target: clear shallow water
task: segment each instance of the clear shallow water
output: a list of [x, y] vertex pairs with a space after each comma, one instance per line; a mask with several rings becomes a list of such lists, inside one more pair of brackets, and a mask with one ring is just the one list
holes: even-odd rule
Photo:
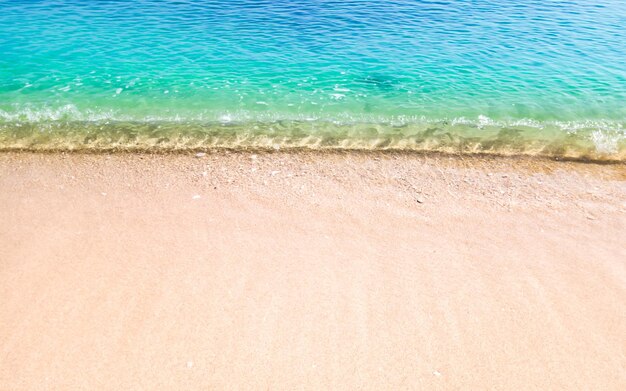
[[200, 148], [210, 146], [289, 146], [404, 149], [536, 154], [615, 159], [626, 159], [626, 2], [615, 0], [534, 1], [503, 2], [494, 0], [456, 1], [252, 1], [0, 1], [0, 147], [6, 149], [155, 149]]

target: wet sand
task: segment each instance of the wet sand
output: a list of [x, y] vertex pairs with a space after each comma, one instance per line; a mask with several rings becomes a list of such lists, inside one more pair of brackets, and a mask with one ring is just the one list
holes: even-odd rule
[[522, 389], [626, 389], [626, 166], [554, 162], [544, 160], [381, 153], [230, 153], [222, 151], [203, 155], [107, 155], [0, 153], [0, 390], [65, 389]]

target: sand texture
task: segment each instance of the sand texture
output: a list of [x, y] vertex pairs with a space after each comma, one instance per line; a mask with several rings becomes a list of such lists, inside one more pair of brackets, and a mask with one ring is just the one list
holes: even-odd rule
[[626, 390], [626, 167], [525, 159], [379, 153], [218, 152], [202, 155], [104, 155], [0, 153], [0, 390], [78, 389], [91, 390], [299, 389], [378, 390], [422, 389], [569, 390]]

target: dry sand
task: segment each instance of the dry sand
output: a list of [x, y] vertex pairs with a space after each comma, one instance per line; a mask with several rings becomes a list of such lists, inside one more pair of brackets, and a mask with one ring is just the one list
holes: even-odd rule
[[373, 153], [229, 153], [221, 151], [198, 158], [191, 155], [96, 155], [0, 153], [0, 390], [75, 389], [96, 390], [215, 389], [564, 389], [625, 390], [626, 382], [626, 166], [554, 162], [544, 160]]

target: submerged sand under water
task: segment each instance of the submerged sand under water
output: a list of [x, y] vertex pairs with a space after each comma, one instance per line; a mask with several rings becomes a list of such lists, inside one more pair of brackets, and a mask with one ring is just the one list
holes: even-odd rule
[[0, 162], [0, 389], [82, 388], [87, 389], [419, 389], [623, 389], [626, 382], [626, 317], [626, 171], [623, 164], [601, 165], [518, 158], [343, 152], [258, 153], [220, 151], [197, 155], [1, 153]]
[[441, 152], [460, 154], [486, 154], [510, 156], [521, 155], [609, 162], [626, 160], [626, 135], [622, 123], [601, 121], [577, 122], [497, 121], [482, 116], [477, 120], [458, 119], [431, 121], [409, 118], [396, 118], [386, 122], [353, 122], [295, 119], [290, 120], [233, 122], [231, 118], [223, 118], [219, 121], [199, 121], [173, 120], [125, 121], [101, 119], [96, 121], [0, 121], [0, 151], [66, 151], [99, 152], [123, 151], [130, 152], [180, 152], [221, 148], [237, 150], [263, 149], [352, 150], [370, 151]]

